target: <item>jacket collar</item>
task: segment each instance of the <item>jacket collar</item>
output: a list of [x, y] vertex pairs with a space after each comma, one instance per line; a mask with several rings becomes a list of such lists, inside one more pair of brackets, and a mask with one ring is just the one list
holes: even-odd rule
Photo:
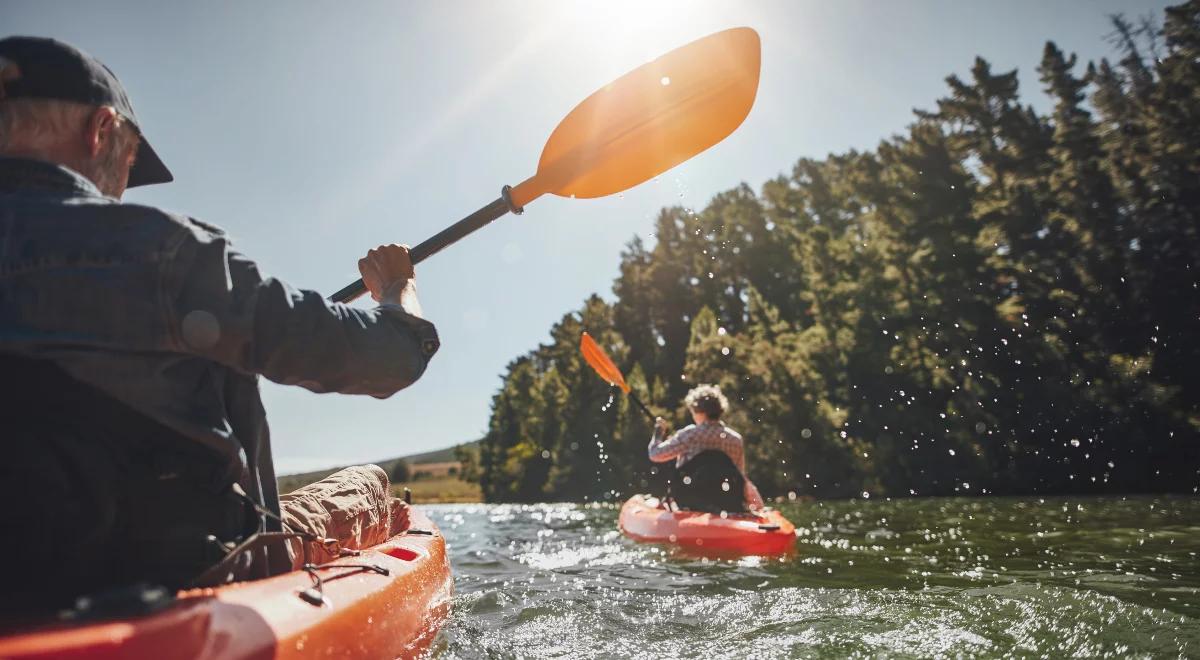
[[0, 193], [29, 192], [58, 193], [67, 196], [85, 196], [104, 197], [91, 181], [82, 175], [64, 166], [28, 158], [0, 157]]

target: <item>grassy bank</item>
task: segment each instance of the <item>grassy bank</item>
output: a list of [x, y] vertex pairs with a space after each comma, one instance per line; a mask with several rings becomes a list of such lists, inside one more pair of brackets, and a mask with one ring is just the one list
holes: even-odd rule
[[444, 475], [412, 480], [404, 484], [398, 484], [393, 486], [396, 496], [403, 496], [403, 487], [408, 487], [412, 493], [412, 501], [416, 504], [443, 503], [459, 503], [482, 502], [482, 493], [478, 484], [466, 482], [453, 475]]
[[[454, 451], [460, 447], [472, 448], [477, 442], [469, 442], [457, 446], [424, 453], [374, 461], [372, 463], [380, 467], [391, 476], [401, 461], [407, 462], [410, 467], [412, 475], [418, 480], [426, 473], [435, 477], [445, 476], [451, 467], [460, 468]], [[339, 466], [303, 473], [287, 474], [278, 476], [279, 493], [286, 493], [324, 478], [345, 467]]]

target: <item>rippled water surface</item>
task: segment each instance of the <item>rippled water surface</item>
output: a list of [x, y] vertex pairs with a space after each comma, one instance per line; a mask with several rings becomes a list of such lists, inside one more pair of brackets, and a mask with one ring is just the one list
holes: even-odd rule
[[782, 509], [798, 528], [797, 552], [781, 558], [715, 559], [685, 555], [666, 547], [633, 543], [616, 530], [617, 508], [607, 505], [444, 505], [427, 507], [447, 536], [456, 577], [455, 612], [433, 648], [436, 657], [646, 657], [1043, 656], [1200, 657], [1200, 498], [1131, 497], [1123, 498], [1032, 498], [868, 500], [786, 504]]

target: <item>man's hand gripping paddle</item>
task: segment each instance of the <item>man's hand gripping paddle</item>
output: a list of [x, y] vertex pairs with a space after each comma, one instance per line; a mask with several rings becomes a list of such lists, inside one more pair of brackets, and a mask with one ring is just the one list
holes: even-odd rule
[[[414, 265], [507, 213], [521, 213], [525, 205], [547, 193], [565, 197], [594, 198], [621, 192], [658, 175], [721, 141], [741, 124], [750, 111], [756, 96], [760, 69], [760, 41], [755, 30], [743, 27], [722, 31], [687, 44], [622, 76], [582, 101], [558, 125], [544, 147], [535, 175], [514, 187], [504, 186], [501, 197], [410, 250]], [[348, 302], [367, 292], [361, 279], [330, 296], [334, 302]]]
[[580, 350], [585, 360], [596, 372], [601, 378], [623, 391], [653, 422], [657, 417], [644, 405], [632, 391], [620, 371], [604, 351], [587, 332], [582, 332], [580, 344]]

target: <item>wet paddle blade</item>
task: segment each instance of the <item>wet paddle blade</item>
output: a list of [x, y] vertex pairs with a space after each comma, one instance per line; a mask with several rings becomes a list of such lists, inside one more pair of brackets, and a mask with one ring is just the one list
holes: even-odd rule
[[618, 387], [626, 394], [630, 394], [630, 388], [624, 379], [620, 371], [603, 350], [587, 332], [583, 332], [581, 336], [580, 349], [585, 360], [597, 373], [602, 378], [611, 384]]
[[643, 182], [709, 148], [733, 132], [746, 118], [756, 98], [760, 68], [760, 40], [755, 30], [743, 27], [722, 31], [687, 44], [628, 73], [585, 99], [568, 114], [551, 135], [542, 154], [536, 174], [512, 190], [514, 203], [519, 207], [545, 193], [581, 198], [594, 198], [619, 192]]

